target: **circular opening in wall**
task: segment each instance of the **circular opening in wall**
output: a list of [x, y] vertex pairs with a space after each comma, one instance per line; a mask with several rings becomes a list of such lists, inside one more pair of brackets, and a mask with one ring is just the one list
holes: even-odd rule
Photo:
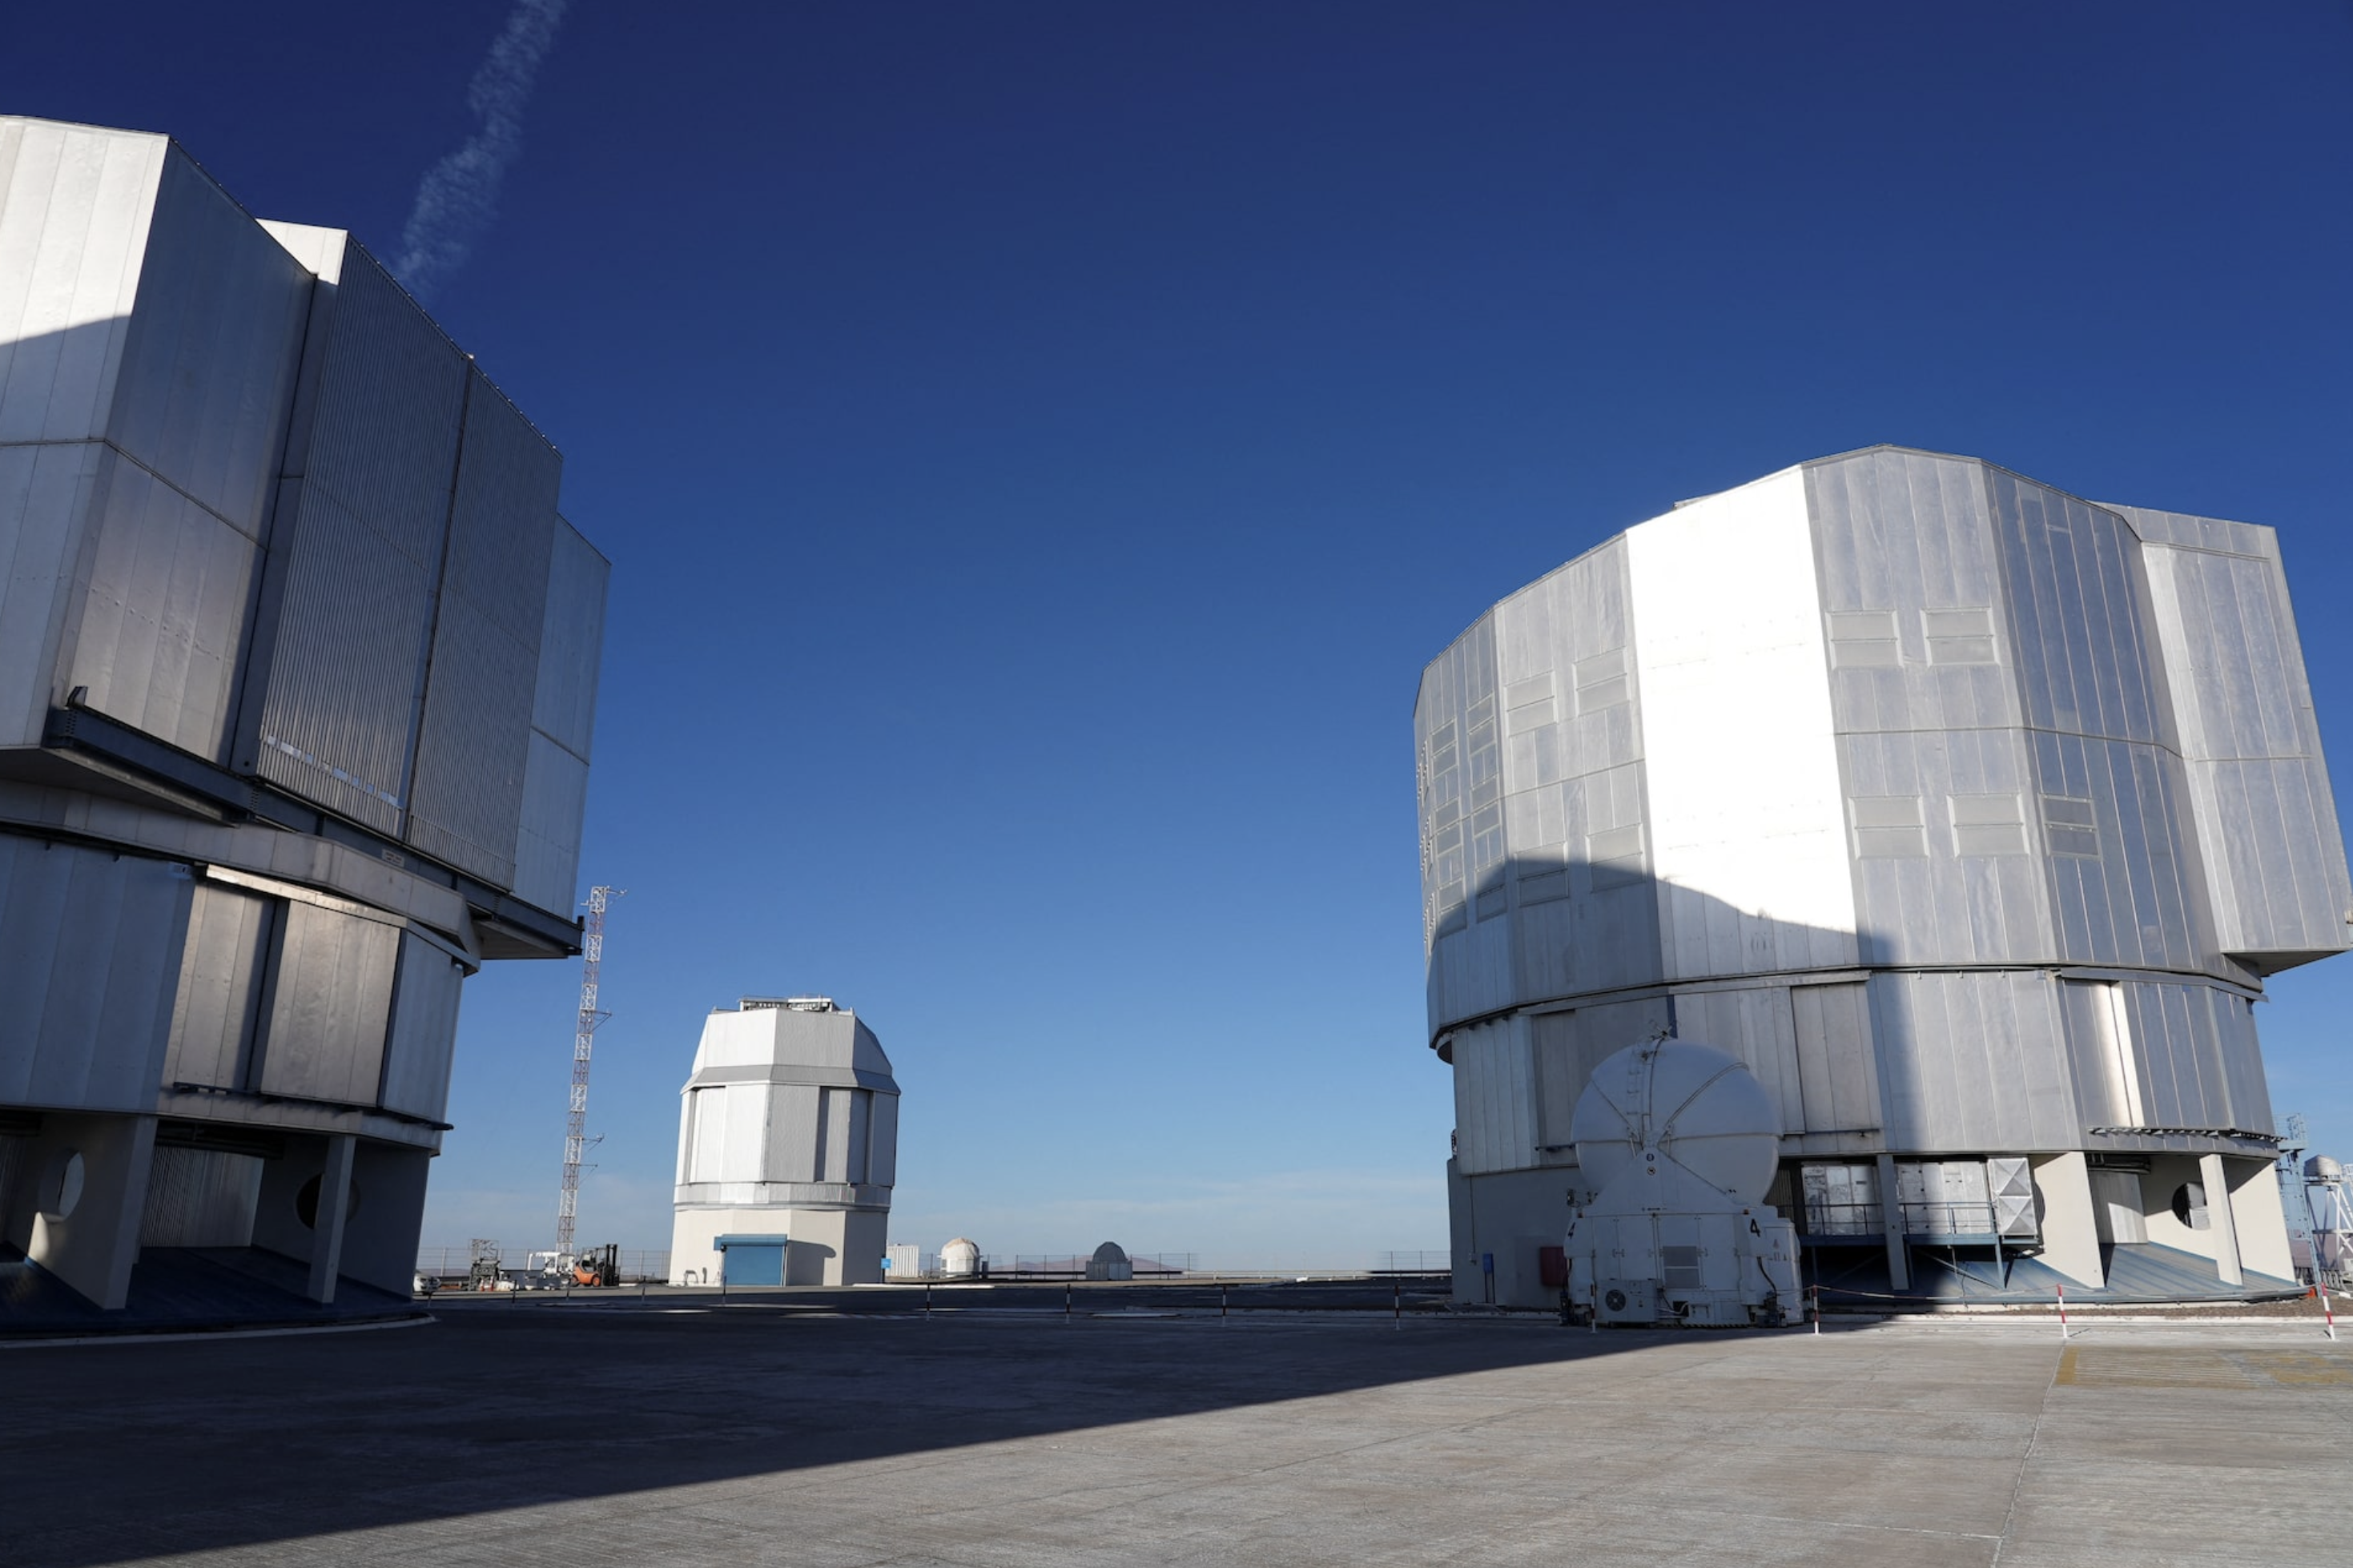
[[[295, 1201], [297, 1217], [305, 1228], [315, 1229], [322, 1182], [322, 1176], [313, 1175], [299, 1189]], [[354, 1181], [348, 1184], [344, 1219], [347, 1223], [357, 1212], [361, 1200], [361, 1190], [358, 1183]]]
[[2171, 1200], [2171, 1207], [2177, 1220], [2191, 1230], [2206, 1230], [2211, 1223], [2205, 1196], [2201, 1184], [2190, 1183], [2178, 1187]]
[[69, 1219], [78, 1205], [86, 1184], [86, 1163], [79, 1151], [65, 1149], [53, 1153], [45, 1171], [40, 1194], [39, 1214], [47, 1222], [57, 1223]]

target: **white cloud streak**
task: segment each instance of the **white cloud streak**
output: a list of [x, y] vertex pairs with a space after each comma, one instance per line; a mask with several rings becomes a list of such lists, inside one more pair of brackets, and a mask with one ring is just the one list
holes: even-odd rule
[[423, 178], [400, 240], [400, 255], [392, 268], [420, 300], [465, 261], [473, 245], [495, 217], [502, 177], [521, 152], [522, 115], [540, 69], [571, 0], [519, 0], [470, 83], [468, 102], [479, 127], [458, 150], [440, 160]]

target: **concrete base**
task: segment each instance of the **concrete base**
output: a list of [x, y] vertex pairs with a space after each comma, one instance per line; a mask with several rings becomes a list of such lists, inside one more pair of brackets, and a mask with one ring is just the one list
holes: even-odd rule
[[670, 1282], [675, 1285], [719, 1285], [723, 1277], [723, 1258], [714, 1243], [720, 1235], [785, 1235], [790, 1237], [784, 1261], [785, 1285], [843, 1285], [883, 1282], [882, 1262], [887, 1247], [888, 1210], [873, 1209], [730, 1205], [679, 1207], [675, 1212], [670, 1257]]
[[1570, 1197], [1579, 1174], [1573, 1165], [1468, 1176], [1461, 1175], [1449, 1163], [1455, 1301], [1539, 1310], [1557, 1304], [1558, 1289], [1543, 1283], [1541, 1249], [1560, 1247], [1571, 1211]]

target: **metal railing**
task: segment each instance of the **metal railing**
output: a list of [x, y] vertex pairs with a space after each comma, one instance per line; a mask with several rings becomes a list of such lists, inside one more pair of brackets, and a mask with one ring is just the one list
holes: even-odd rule
[[[449, 1283], [464, 1282], [471, 1268], [471, 1248], [465, 1247], [420, 1247], [415, 1272]], [[622, 1249], [617, 1256], [619, 1277], [623, 1283], [661, 1283], [669, 1278], [670, 1253], [668, 1249]], [[547, 1249], [506, 1248], [502, 1243], [498, 1249], [501, 1277], [520, 1284], [534, 1284], [543, 1270], [533, 1266], [550, 1257]]]

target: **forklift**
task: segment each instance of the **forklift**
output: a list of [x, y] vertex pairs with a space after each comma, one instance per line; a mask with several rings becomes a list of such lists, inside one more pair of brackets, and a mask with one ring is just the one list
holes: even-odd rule
[[615, 1287], [618, 1285], [617, 1244], [607, 1244], [602, 1247], [580, 1253], [575, 1258], [571, 1272], [571, 1283], [585, 1287]]

